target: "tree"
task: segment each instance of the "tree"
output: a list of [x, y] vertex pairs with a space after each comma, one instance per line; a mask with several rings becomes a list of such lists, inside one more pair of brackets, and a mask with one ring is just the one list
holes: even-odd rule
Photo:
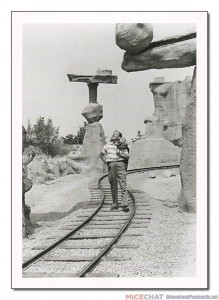
[[87, 122], [84, 122], [84, 125], [78, 128], [80, 129], [78, 131], [76, 137], [77, 144], [81, 144], [82, 146], [86, 130], [86, 128], [88, 124]]
[[64, 139], [63, 137], [63, 142], [66, 144], [70, 145], [74, 144], [74, 138], [75, 136], [71, 134], [68, 134]]
[[84, 138], [86, 130], [86, 128], [88, 124], [87, 122], [84, 122], [84, 125], [79, 127], [79, 129], [76, 135], [70, 134], [67, 135], [64, 139], [64, 143], [67, 144], [71, 144], [69, 145], [76, 144], [82, 145], [83, 143]]
[[59, 133], [59, 127], [54, 127], [53, 124], [52, 120], [49, 118], [45, 124], [45, 118], [40, 116], [37, 120], [36, 124], [32, 127], [29, 121], [28, 120], [27, 136], [27, 140], [30, 146], [31, 145], [38, 146], [42, 151], [48, 155], [50, 155], [49, 150], [50, 149], [52, 144], [58, 139]]
[[34, 145], [34, 131], [31, 125], [30, 120], [28, 120], [27, 132], [26, 137], [26, 145], [27, 147], [31, 145]]

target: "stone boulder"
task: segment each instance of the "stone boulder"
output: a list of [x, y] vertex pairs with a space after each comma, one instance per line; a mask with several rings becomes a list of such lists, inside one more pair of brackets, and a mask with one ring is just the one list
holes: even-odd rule
[[183, 144], [181, 156], [180, 169], [181, 179], [182, 185], [182, 189], [180, 197], [180, 207], [182, 210], [194, 213], [196, 212], [196, 68], [195, 68], [193, 77], [192, 81], [190, 97], [189, 98], [189, 102], [186, 108], [186, 112], [182, 128], [183, 134], [182, 142]]
[[127, 53], [132, 54], [136, 54], [141, 52], [146, 49], [151, 42], [153, 38], [153, 28], [151, 24], [145, 23], [118, 23], [116, 26], [116, 44], [122, 49], [127, 51]]
[[196, 65], [196, 39], [194, 38], [183, 41], [179, 42], [165, 45], [146, 50], [138, 54], [134, 55], [130, 54], [126, 51], [122, 64], [122, 69], [128, 72], [147, 70], [153, 69], [174, 68], [181, 68]]
[[49, 167], [47, 162], [46, 159], [39, 156], [36, 156], [34, 160], [28, 165], [28, 177], [32, 180], [33, 184], [40, 184], [44, 183], [48, 180], [50, 180], [49, 171]]
[[93, 123], [97, 122], [103, 118], [103, 109], [102, 105], [101, 105], [97, 103], [90, 103], [89, 105], [85, 107], [82, 113], [82, 114], [86, 119], [88, 122], [89, 123]]
[[180, 152], [179, 148], [175, 146], [170, 142], [162, 138], [156, 138], [150, 137], [152, 138], [147, 138], [134, 142], [131, 148], [128, 169], [141, 168], [171, 165], [178, 165], [180, 162]]

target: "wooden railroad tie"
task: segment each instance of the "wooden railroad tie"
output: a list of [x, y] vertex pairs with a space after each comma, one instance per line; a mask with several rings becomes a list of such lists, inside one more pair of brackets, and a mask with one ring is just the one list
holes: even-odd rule
[[[95, 256], [56, 256], [52, 257], [47, 257], [43, 258], [43, 261], [64, 261], [75, 262], [88, 261], [92, 261], [97, 257]], [[126, 261], [131, 259], [131, 257], [123, 257], [111, 256], [107, 256], [102, 259], [105, 261]]]
[[[57, 273], [35, 272], [23, 272], [22, 278], [44, 278], [48, 277], [59, 278], [72, 277], [76, 277], [79, 275], [76, 273]], [[86, 277], [107, 277], [111, 278], [112, 277], [119, 277], [119, 274], [111, 273], [90, 273], [92, 274], [87, 274]]]
[[[69, 240], [73, 240], [88, 239], [92, 239], [109, 238], [114, 238], [115, 236], [115, 234], [105, 234], [101, 235], [76, 235], [75, 237], [75, 235], [71, 237], [69, 237]], [[127, 237], [138, 236], [142, 236], [142, 234], [134, 233], [128, 234], [126, 233], [121, 236], [123, 237]], [[61, 236], [49, 236], [51, 237], [47, 237], [47, 239], [59, 239], [63, 237]]]

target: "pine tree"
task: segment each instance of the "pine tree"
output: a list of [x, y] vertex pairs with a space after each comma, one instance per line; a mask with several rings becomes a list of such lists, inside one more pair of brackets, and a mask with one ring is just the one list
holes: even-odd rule
[[29, 145], [33, 145], [38, 147], [43, 150], [42, 151], [48, 155], [50, 154], [48, 149], [50, 149], [52, 144], [57, 141], [59, 134], [59, 127], [57, 127], [57, 128], [53, 126], [53, 123], [51, 118], [48, 119], [46, 124], [44, 117], [40, 116], [37, 120], [35, 125], [32, 127], [29, 120], [28, 119], [27, 136], [27, 140], [29, 144]]

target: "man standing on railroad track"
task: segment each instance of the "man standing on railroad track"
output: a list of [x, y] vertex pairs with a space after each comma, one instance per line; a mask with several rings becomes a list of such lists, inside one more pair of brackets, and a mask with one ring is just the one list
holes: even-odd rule
[[121, 202], [121, 207], [123, 211], [127, 212], [129, 211], [127, 194], [126, 183], [126, 173], [129, 156], [129, 149], [126, 143], [121, 142], [122, 134], [117, 130], [115, 130], [110, 140], [110, 142], [105, 145], [102, 149], [100, 156], [105, 163], [107, 164], [108, 168], [108, 175], [111, 188], [113, 203], [110, 210], [118, 210], [118, 180], [120, 185], [122, 197]]

